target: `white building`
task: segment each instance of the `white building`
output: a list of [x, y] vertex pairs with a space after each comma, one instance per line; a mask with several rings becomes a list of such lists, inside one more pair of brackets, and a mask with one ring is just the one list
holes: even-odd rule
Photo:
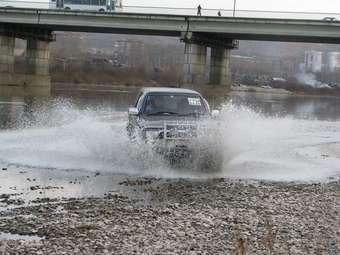
[[321, 72], [322, 70], [322, 57], [323, 53], [319, 51], [316, 51], [312, 50], [310, 51], [306, 51], [305, 54], [305, 62], [304, 60], [305, 67], [305, 71], [314, 73], [317, 72]]
[[332, 72], [333, 72], [340, 69], [340, 52], [329, 52], [327, 55], [327, 66], [329, 71]]

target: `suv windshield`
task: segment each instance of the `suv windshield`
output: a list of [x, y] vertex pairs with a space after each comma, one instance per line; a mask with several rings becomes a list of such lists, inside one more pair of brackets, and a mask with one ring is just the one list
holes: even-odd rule
[[148, 95], [145, 102], [144, 109], [143, 113], [147, 115], [178, 115], [182, 116], [193, 115], [201, 115], [207, 113], [203, 100], [197, 95], [183, 94], [173, 94], [169, 95]]

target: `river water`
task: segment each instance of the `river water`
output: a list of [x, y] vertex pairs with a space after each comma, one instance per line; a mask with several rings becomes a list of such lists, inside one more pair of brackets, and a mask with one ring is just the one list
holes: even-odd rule
[[[220, 116], [213, 126], [218, 129], [209, 142], [218, 145], [224, 158], [223, 168], [220, 172], [198, 171], [191, 169], [174, 169], [156, 155], [145, 153], [144, 148], [130, 142], [125, 133], [128, 106], [132, 104], [136, 95], [136, 90], [117, 90], [94, 91], [76, 91], [66, 90], [54, 91], [49, 99], [44, 98], [0, 97], [0, 167], [6, 169], [1, 172], [1, 192], [19, 189], [20, 183], [24, 186], [23, 190], [34, 186], [35, 179], [39, 179], [41, 184], [52, 189], [57, 197], [67, 192], [69, 196], [102, 194], [113, 188], [112, 179], [118, 182], [124, 178], [140, 176], [162, 178], [211, 178], [220, 177], [280, 181], [318, 182], [338, 178], [340, 171], [340, 99], [334, 97], [296, 96], [281, 94], [233, 93], [230, 97], [208, 96], [212, 107], [222, 110]], [[73, 186], [79, 183], [96, 186], [97, 192], [82, 186]], [[42, 192], [49, 192], [48, 188]]]

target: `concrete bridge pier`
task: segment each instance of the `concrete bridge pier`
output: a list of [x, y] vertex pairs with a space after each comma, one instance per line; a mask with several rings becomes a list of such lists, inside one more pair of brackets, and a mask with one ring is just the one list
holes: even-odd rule
[[197, 85], [205, 84], [205, 71], [207, 55], [207, 47], [204, 45], [197, 44], [191, 43], [187, 43], [186, 42], [185, 47], [184, 76], [184, 84], [188, 85], [193, 84], [199, 84]]
[[[0, 95], [5, 96], [50, 96], [51, 80], [49, 73], [49, 42], [55, 41], [55, 36], [50, 30], [20, 25], [0, 24]], [[14, 51], [16, 38], [20, 38], [27, 41], [26, 56], [26, 65], [24, 70], [15, 70], [15, 56]]]
[[[185, 44], [185, 50], [184, 73], [183, 86], [197, 89], [201, 91], [210, 90], [214, 87], [219, 91], [227, 93], [230, 91], [231, 84], [230, 69], [230, 62], [231, 50], [238, 47], [238, 42], [232, 39], [224, 38], [219, 36], [208, 34], [203, 34], [188, 32], [181, 34], [181, 39]], [[207, 47], [211, 48], [210, 61], [210, 66], [206, 67], [207, 59]], [[211, 86], [204, 86], [208, 83]], [[209, 76], [209, 80], [205, 78]], [[206, 75], [206, 73], [210, 74]]]
[[210, 69], [209, 78], [209, 84], [213, 85], [222, 86], [226, 86], [230, 87], [231, 80], [230, 77], [230, 56], [231, 50], [223, 47], [211, 47]]
[[14, 81], [13, 82], [14, 64], [14, 55], [15, 41], [15, 37], [0, 35], [0, 86], [3, 85], [11, 85]]
[[27, 38], [26, 59], [26, 74], [24, 84], [26, 90], [30, 93], [36, 94], [37, 91], [42, 94], [49, 93], [51, 86], [51, 80], [49, 72], [49, 60], [50, 56], [49, 47], [49, 41], [44, 41], [34, 38]]

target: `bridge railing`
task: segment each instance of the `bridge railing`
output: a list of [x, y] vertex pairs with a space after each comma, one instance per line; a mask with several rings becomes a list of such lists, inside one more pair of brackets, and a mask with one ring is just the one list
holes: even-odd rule
[[[201, 11], [201, 16], [218, 16], [219, 14], [223, 17], [239, 17], [262, 18], [267, 18], [290, 19], [312, 19], [318, 20], [326, 18], [333, 21], [340, 20], [340, 13], [333, 13], [311, 12], [300, 12], [278, 11], [256, 10], [244, 10], [222, 9], [207, 9], [203, 8]], [[162, 7], [140, 6], [123, 6], [123, 12], [140, 13], [166, 14], [185, 15], [197, 15], [197, 8], [184, 8]]]
[[[290, 19], [327, 20], [331, 22], [340, 21], [340, 13], [306, 12], [273, 11], [261, 10], [218, 9], [208, 8], [202, 8], [201, 13], [202, 16], [214, 16], [218, 17], [218, 12], [223, 17], [233, 17], [266, 18]], [[119, 12], [132, 13], [155, 14], [184, 15], [197, 15], [197, 8], [186, 8], [146, 6], [123, 6], [123, 8], [118, 10]], [[48, 0], [0, 0], [0, 7], [26, 8], [37, 9], [54, 9], [55, 5], [50, 4]]]

